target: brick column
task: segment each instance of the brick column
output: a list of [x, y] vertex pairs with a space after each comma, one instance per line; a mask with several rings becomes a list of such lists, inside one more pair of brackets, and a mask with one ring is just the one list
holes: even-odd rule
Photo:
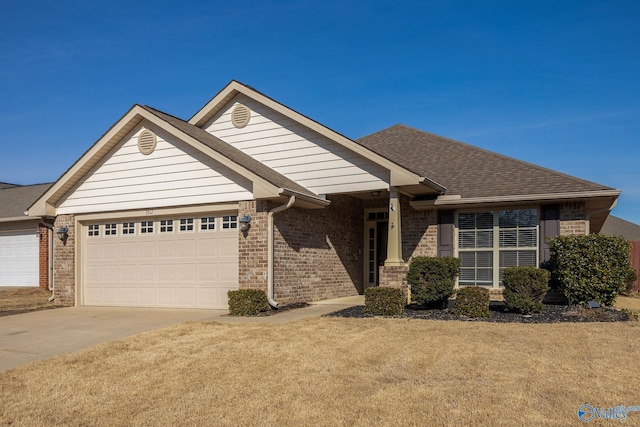
[[[59, 305], [71, 306], [75, 305], [75, 247], [76, 241], [75, 218], [73, 215], [61, 215], [56, 218], [54, 225], [54, 257], [54, 292], [55, 300]], [[61, 241], [57, 234], [58, 229], [65, 226], [68, 227], [68, 237], [66, 242]]]
[[269, 207], [267, 201], [257, 201], [253, 200], [240, 202], [239, 207], [239, 218], [246, 214], [251, 215], [251, 225], [248, 231], [244, 233], [239, 230], [239, 287], [242, 289], [252, 289], [267, 290], [268, 258], [267, 235], [268, 221], [267, 217]]

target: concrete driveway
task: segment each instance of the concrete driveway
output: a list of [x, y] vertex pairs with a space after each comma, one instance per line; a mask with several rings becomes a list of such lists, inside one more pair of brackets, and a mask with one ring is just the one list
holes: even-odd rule
[[101, 343], [115, 340], [146, 331], [160, 328], [187, 321], [200, 321], [205, 320], [227, 323], [247, 323], [280, 324], [311, 317], [318, 317], [345, 308], [364, 304], [364, 295], [315, 302], [306, 307], [282, 312], [272, 316], [260, 317], [230, 317], [227, 310], [202, 310], [106, 307], [88, 307], [84, 306], [52, 309], [0, 317], [0, 372], [58, 355], [76, 351]]
[[0, 317], [0, 372], [50, 357], [76, 351], [104, 342], [115, 340], [146, 331], [168, 326], [186, 321], [213, 320], [228, 312], [224, 310], [204, 310], [100, 307], [67, 307]]

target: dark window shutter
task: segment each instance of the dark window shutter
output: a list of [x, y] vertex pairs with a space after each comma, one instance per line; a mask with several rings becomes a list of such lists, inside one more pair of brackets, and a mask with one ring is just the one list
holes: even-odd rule
[[550, 260], [550, 251], [548, 243], [548, 238], [556, 237], [560, 235], [559, 206], [557, 205], [547, 205], [541, 206], [540, 229], [540, 241], [539, 245], [540, 251], [540, 262], [542, 264]]
[[454, 211], [438, 211], [438, 243], [437, 252], [438, 256], [454, 256]]

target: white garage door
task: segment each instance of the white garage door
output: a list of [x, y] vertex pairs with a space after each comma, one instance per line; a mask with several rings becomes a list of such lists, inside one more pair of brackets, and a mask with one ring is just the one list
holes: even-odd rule
[[83, 301], [84, 305], [223, 309], [228, 307], [227, 291], [238, 289], [238, 229], [236, 212], [212, 215], [192, 217], [125, 220], [112, 220], [83, 225]]
[[39, 240], [36, 235], [35, 231], [22, 231], [18, 232], [0, 232], [0, 286], [39, 286]]

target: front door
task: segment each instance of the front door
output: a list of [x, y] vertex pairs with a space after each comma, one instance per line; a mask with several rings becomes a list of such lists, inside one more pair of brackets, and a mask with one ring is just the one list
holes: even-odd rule
[[387, 257], [388, 233], [388, 211], [384, 210], [367, 212], [365, 226], [365, 246], [366, 250], [365, 271], [365, 288], [379, 285], [379, 268], [384, 264]]

